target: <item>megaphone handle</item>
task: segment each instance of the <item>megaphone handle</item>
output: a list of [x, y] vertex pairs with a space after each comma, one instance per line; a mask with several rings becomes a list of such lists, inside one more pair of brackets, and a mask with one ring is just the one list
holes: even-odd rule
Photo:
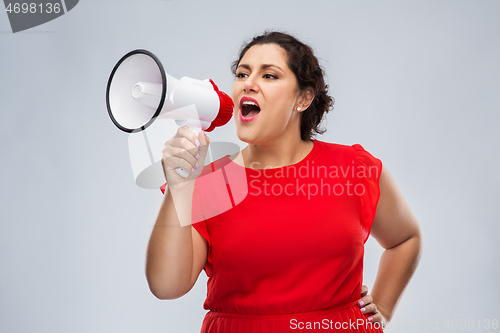
[[[175, 168], [175, 170], [180, 177], [186, 178], [189, 176], [190, 172], [180, 167]], [[201, 128], [195, 127], [186, 127], [193, 132], [198, 136], [198, 135], [201, 130]]]

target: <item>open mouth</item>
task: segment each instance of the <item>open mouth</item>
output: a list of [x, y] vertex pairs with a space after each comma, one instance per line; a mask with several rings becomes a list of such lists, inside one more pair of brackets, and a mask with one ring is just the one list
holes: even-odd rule
[[247, 97], [243, 97], [240, 101], [240, 107], [241, 115], [245, 118], [252, 118], [254, 117], [260, 112], [260, 108], [257, 102], [257, 101], [252, 98]]

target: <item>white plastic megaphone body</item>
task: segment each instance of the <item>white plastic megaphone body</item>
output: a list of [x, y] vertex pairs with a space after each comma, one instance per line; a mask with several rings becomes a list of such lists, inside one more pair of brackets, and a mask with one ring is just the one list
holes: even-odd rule
[[[108, 112], [114, 124], [121, 130], [131, 133], [144, 130], [154, 122], [156, 118], [174, 119], [178, 126], [186, 126], [197, 134], [202, 130], [209, 132], [216, 127], [224, 125], [231, 119], [233, 112], [233, 101], [228, 95], [220, 91], [212, 80], [200, 80], [184, 77], [179, 80], [174, 78], [166, 73], [161, 63], [155, 55], [148, 51], [139, 49], [130, 52], [123, 56], [115, 66], [108, 81], [106, 97]], [[177, 173], [185, 178], [189, 175], [189, 172], [181, 168], [176, 168]]]

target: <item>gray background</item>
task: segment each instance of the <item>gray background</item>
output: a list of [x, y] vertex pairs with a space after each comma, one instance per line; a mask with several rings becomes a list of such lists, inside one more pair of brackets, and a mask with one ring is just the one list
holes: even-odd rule
[[[325, 68], [336, 104], [328, 119], [328, 132], [317, 139], [344, 144], [360, 143], [389, 168], [420, 222], [424, 235], [424, 253], [420, 264], [399, 305], [392, 323], [433, 325], [445, 333], [446, 320], [474, 320], [474, 328], [466, 331], [482, 331], [486, 320], [498, 319], [499, 230], [498, 207], [499, 119], [500, 2], [496, 1], [263, 1], [241, 2], [217, 1], [84, 1], [62, 17], [23, 33], [11, 34], [5, 11], [0, 11], [0, 190], [0, 332], [198, 332], [205, 312], [202, 306], [206, 293], [206, 276], [203, 271], [194, 289], [181, 299], [160, 302], [149, 292], [144, 271], [146, 246], [161, 201], [161, 191], [141, 189], [134, 184], [127, 147], [127, 135], [112, 124], [105, 106], [105, 90], [108, 77], [117, 60], [131, 49], [144, 48], [155, 53], [173, 77], [213, 78], [222, 90], [230, 92], [233, 79], [228, 67], [244, 41], [267, 28], [284, 29], [312, 45]], [[371, 237], [366, 246], [364, 283], [372, 287], [382, 249]], [[234, 122], [210, 134], [213, 141], [237, 141]], [[390, 331], [429, 331], [409, 328]]]

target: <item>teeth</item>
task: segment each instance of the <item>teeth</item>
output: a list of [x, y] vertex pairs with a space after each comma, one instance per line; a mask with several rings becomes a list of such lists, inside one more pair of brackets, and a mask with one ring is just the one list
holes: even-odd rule
[[258, 106], [255, 102], [251, 101], [243, 101], [242, 105], [251, 105], [255, 106], [259, 107]]

